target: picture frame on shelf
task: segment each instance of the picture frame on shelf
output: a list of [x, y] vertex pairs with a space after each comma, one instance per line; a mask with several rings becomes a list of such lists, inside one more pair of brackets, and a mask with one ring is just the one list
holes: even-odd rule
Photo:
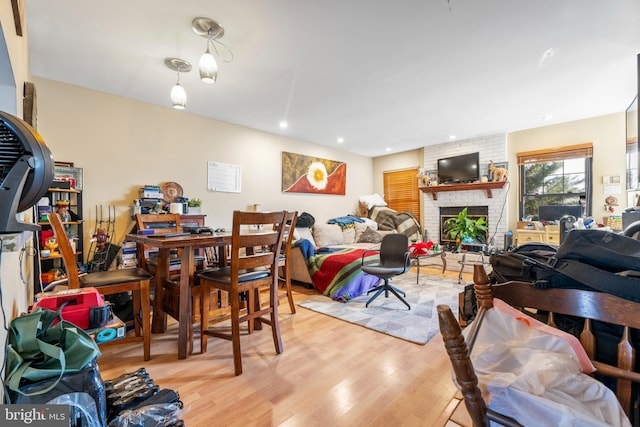
[[424, 173], [429, 177], [430, 181], [430, 185], [436, 185], [438, 179], [437, 170], [428, 170]]

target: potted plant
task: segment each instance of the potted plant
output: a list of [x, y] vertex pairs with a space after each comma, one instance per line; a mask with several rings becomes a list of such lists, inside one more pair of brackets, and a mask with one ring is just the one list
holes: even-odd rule
[[444, 223], [445, 227], [445, 234], [449, 237], [456, 240], [459, 250], [460, 246], [460, 243], [471, 243], [476, 239], [483, 242], [487, 228], [485, 217], [480, 217], [476, 219], [469, 218], [466, 206], [456, 217], [447, 219]]
[[190, 198], [187, 203], [189, 210], [189, 214], [201, 214], [201, 210], [202, 202], [200, 199], [196, 198]]

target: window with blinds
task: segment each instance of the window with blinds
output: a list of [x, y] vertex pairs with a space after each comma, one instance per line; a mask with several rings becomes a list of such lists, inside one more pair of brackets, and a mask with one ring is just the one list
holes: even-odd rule
[[593, 148], [591, 143], [517, 153], [518, 164], [520, 171], [520, 218], [539, 219], [539, 208], [550, 206], [582, 206], [583, 215], [591, 215], [592, 167]]
[[418, 168], [404, 170], [384, 172], [383, 176], [384, 182], [384, 196], [389, 208], [401, 212], [408, 211], [414, 215], [416, 219], [420, 220], [421, 216], [420, 195], [417, 178]]

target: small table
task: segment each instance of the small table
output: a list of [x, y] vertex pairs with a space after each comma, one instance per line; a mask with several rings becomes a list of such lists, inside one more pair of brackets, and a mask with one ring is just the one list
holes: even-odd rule
[[[458, 262], [461, 266], [458, 278], [458, 284], [461, 284], [462, 280], [462, 275], [464, 267], [468, 264], [472, 265], [479, 264], [484, 266], [488, 263], [485, 260], [485, 256], [484, 252], [480, 251], [466, 251], [462, 253], [462, 259]], [[479, 256], [475, 259], [467, 260], [467, 255], [472, 255]]]
[[427, 254], [411, 254], [409, 257], [415, 261], [417, 268], [416, 284], [418, 284], [419, 280], [420, 266], [427, 266], [431, 265], [438, 266], [440, 265], [433, 262], [421, 265], [420, 260], [425, 259], [434, 258], [440, 256], [441, 262], [443, 268], [442, 272], [444, 273], [446, 269], [446, 258], [445, 251], [438, 252], [430, 252]]

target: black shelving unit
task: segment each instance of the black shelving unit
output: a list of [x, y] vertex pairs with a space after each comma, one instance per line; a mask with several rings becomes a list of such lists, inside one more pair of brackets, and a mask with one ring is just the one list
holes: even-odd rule
[[[56, 211], [56, 202], [63, 201], [68, 202], [67, 209], [70, 215], [70, 220], [64, 222], [65, 227], [68, 235], [73, 238], [76, 246], [75, 254], [79, 263], [83, 264], [84, 253], [83, 249], [84, 235], [84, 222], [82, 216], [83, 210], [81, 190], [60, 188], [49, 188], [46, 196], [49, 200], [49, 205], [52, 211]], [[39, 275], [47, 272], [55, 268], [59, 268], [64, 269], [62, 257], [59, 253], [53, 253], [46, 257], [40, 256], [36, 258], [36, 274]], [[37, 244], [39, 249], [38, 254], [43, 248], [43, 238], [52, 233], [52, 229], [48, 221], [42, 219], [42, 217], [38, 217], [38, 223], [42, 229], [37, 234]], [[40, 292], [40, 286], [38, 276], [36, 276], [34, 292]], [[46, 287], [46, 282], [42, 284]]]

